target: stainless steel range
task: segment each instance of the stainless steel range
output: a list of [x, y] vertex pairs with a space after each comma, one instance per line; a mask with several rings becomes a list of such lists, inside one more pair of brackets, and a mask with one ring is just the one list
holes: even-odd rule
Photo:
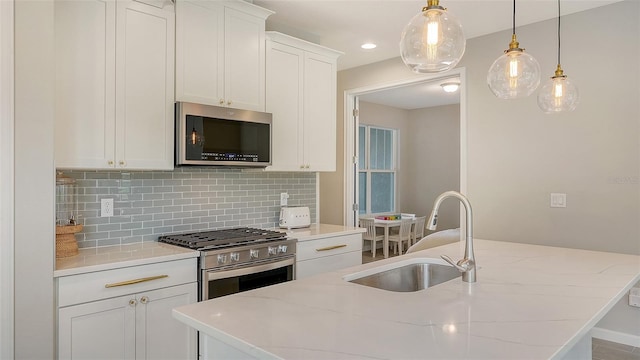
[[286, 233], [252, 228], [235, 228], [175, 235], [167, 235], [159, 237], [158, 241], [201, 251], [199, 263], [199, 300], [205, 300], [292, 280], [294, 276], [295, 253], [297, 240], [288, 238]]

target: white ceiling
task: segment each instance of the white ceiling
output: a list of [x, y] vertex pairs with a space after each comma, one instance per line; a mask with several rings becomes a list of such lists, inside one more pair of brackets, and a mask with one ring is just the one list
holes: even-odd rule
[[[343, 70], [399, 56], [399, 41], [402, 30], [412, 17], [417, 14], [426, 3], [426, 0], [253, 0], [254, 4], [273, 10], [275, 13], [267, 19], [267, 30], [276, 30], [315, 43], [338, 50], [344, 53], [338, 60], [338, 70]], [[455, 14], [461, 22], [467, 39], [512, 28], [512, 0], [441, 0], [440, 5], [446, 7], [451, 14]], [[517, 0], [516, 5], [518, 27], [519, 26], [557, 17], [557, 0]], [[565, 15], [617, 2], [622, 0], [562, 0], [562, 14]], [[366, 42], [376, 43], [378, 47], [372, 50], [363, 50], [359, 46]], [[414, 108], [427, 107], [420, 104], [413, 104]], [[402, 99], [406, 94], [393, 97]], [[448, 100], [442, 98], [443, 104]], [[429, 99], [437, 102], [435, 98]]]
[[460, 90], [449, 94], [443, 91], [441, 84], [447, 82], [460, 82], [458, 77], [441, 80], [432, 80], [424, 82], [381, 90], [357, 96], [359, 100], [372, 103], [390, 106], [402, 109], [411, 110], [437, 106], [456, 104], [460, 103]]

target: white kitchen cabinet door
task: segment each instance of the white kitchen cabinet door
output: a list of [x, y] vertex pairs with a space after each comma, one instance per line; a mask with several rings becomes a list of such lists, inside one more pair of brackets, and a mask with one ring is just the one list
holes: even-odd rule
[[267, 167], [267, 171], [336, 171], [336, 62], [340, 53], [317, 45], [276, 32], [268, 32], [267, 65], [267, 100], [266, 109], [273, 114], [272, 135], [272, 166]]
[[85, 1], [64, 0], [55, 2], [54, 11], [56, 59], [55, 69], [55, 150], [56, 168], [110, 168], [114, 161], [115, 145], [115, 31], [116, 4], [114, 1], [90, 0]]
[[225, 94], [226, 106], [236, 108], [260, 111], [264, 111], [265, 107], [265, 20], [227, 7], [225, 11]]
[[174, 133], [174, 69], [175, 19], [174, 6], [168, 0], [162, 9], [134, 1], [122, 1], [117, 3], [116, 57], [116, 167], [130, 169], [173, 169]]
[[336, 63], [336, 59], [308, 52], [305, 57], [304, 68], [304, 110], [303, 114], [304, 124], [304, 153], [306, 169], [312, 171], [336, 171]]
[[265, 110], [265, 20], [272, 12], [244, 2], [180, 1], [177, 6], [177, 17], [176, 32], [177, 36], [176, 55], [176, 101], [182, 101], [260, 111]]
[[165, 288], [60, 308], [58, 314], [59, 320], [59, 359], [197, 359], [197, 334], [195, 330], [172, 318], [172, 308], [197, 302], [197, 282]]
[[224, 101], [224, 6], [212, 1], [178, 1], [176, 5], [176, 100], [181, 101], [220, 106], [220, 100]]
[[98, 0], [76, 1], [61, 0], [54, 3], [54, 12], [56, 52], [55, 147], [56, 167], [78, 169], [149, 169], [158, 170], [173, 169], [174, 73], [174, 42], [175, 28], [174, 7], [169, 0], [122, 1]]
[[172, 313], [173, 308], [197, 302], [197, 283], [191, 283], [142, 293], [136, 296], [139, 303], [136, 309], [136, 359], [197, 359], [197, 331], [173, 318]]
[[304, 134], [301, 120], [303, 111], [302, 102], [304, 52], [294, 47], [269, 41], [269, 47], [267, 51], [267, 96], [266, 111], [273, 114], [272, 129], [272, 166], [267, 169], [274, 171], [300, 171], [304, 161], [302, 149], [302, 143]]
[[114, 298], [61, 308], [58, 313], [58, 349], [59, 359], [135, 359], [136, 351], [135, 325], [136, 321], [136, 301], [134, 296], [123, 296]]

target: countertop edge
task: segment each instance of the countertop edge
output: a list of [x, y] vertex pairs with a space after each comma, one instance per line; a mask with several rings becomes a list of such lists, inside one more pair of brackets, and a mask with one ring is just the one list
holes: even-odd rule
[[365, 228], [325, 224], [312, 224], [311, 227], [294, 229], [278, 229], [281, 231], [285, 231], [288, 236], [296, 239], [300, 242], [308, 241], [325, 238], [349, 235], [360, 234], [366, 232]]
[[163, 262], [179, 260], [199, 257], [200, 253], [197, 251], [190, 251], [181, 253], [160, 255], [153, 257], [141, 258], [121, 261], [117, 261], [106, 263], [93, 265], [74, 267], [75, 268], [55, 270], [53, 274], [54, 278], [69, 276], [93, 272], [109, 270], [121, 268], [137, 266]]

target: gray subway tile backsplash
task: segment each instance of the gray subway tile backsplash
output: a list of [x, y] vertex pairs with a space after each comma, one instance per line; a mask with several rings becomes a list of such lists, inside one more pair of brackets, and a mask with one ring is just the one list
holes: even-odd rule
[[[275, 173], [252, 170], [197, 168], [178, 168], [173, 171], [91, 171], [63, 170], [65, 174], [76, 179], [78, 186], [78, 207], [80, 219], [84, 226], [84, 230], [76, 235], [79, 247], [88, 248], [156, 240], [160, 235], [244, 226], [262, 228], [278, 227], [280, 192], [288, 192], [290, 206], [309, 206], [312, 220], [316, 215], [316, 173]], [[100, 201], [104, 198], [114, 198], [114, 217], [100, 217]]]

